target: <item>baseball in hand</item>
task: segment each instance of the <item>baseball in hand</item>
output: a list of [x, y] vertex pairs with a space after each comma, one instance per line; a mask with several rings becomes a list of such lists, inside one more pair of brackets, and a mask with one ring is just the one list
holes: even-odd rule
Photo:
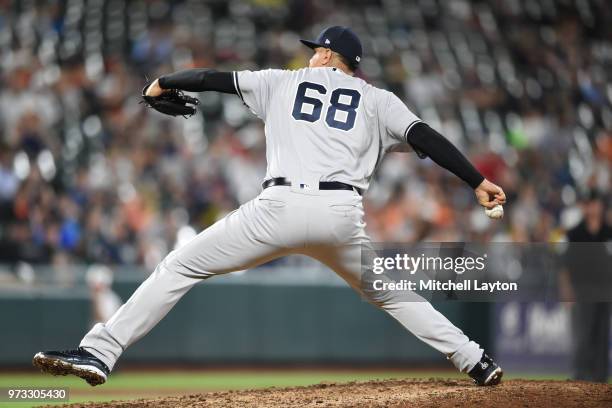
[[503, 206], [498, 204], [492, 208], [485, 208], [485, 214], [490, 218], [495, 219], [499, 219], [503, 218], [504, 213]]

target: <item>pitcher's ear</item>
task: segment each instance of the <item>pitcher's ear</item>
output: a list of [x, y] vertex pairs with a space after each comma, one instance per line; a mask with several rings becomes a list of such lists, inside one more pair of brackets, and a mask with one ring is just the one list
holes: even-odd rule
[[322, 63], [325, 65], [328, 65], [332, 58], [332, 53], [330, 49], [326, 48], [324, 48], [323, 55], [323, 59]]

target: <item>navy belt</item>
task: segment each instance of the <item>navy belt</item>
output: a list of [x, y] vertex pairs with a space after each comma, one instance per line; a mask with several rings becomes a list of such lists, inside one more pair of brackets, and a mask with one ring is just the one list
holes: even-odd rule
[[[362, 190], [359, 188], [346, 183], [335, 181], [320, 181], [319, 184], [319, 190], [351, 190], [356, 192], [360, 195], [362, 195]], [[282, 177], [265, 180], [262, 184], [263, 189], [274, 186], [290, 186], [293, 184], [284, 177]]]

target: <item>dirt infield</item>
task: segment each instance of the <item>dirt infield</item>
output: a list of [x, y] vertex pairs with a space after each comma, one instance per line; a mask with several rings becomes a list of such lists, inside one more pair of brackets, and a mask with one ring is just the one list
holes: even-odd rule
[[413, 408], [476, 407], [582, 407], [612, 407], [612, 384], [597, 384], [569, 381], [543, 381], [509, 380], [496, 387], [476, 387], [467, 380], [457, 380], [423, 379], [421, 380], [394, 380], [341, 383], [343, 384], [325, 383], [304, 387], [279, 388], [218, 392], [140, 400], [68, 405], [68, 407], [106, 408], [115, 407], [128, 408], [153, 407], [343, 407], [409, 407]]

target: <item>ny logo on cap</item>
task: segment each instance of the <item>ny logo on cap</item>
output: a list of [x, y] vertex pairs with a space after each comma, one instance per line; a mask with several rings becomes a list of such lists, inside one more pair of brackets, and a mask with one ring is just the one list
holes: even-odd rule
[[325, 39], [325, 43], [324, 41], [325, 44], [330, 44], [330, 40], [329, 39]]

